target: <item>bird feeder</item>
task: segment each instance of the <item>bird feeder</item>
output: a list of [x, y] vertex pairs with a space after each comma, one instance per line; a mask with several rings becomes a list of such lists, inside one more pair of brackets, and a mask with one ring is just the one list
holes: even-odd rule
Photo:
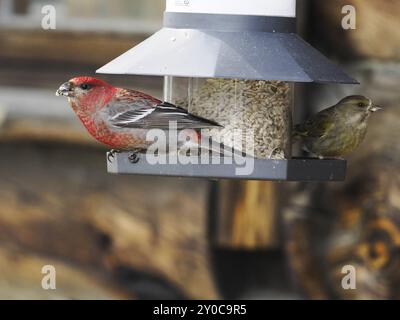
[[[318, 181], [336, 181], [345, 179], [346, 162], [342, 160], [298, 159], [291, 156], [291, 136], [294, 86], [296, 82], [337, 83], [357, 84], [355, 80], [344, 73], [296, 34], [296, 0], [167, 0], [163, 28], [146, 40], [101, 68], [96, 72], [107, 74], [164, 76], [164, 100], [186, 109], [191, 113], [221, 124], [222, 128], [208, 129], [206, 135], [247, 155], [240, 165], [234, 161], [207, 162], [195, 161], [187, 163], [149, 164], [144, 157], [134, 164], [130, 162], [128, 153], [116, 154], [113, 162], [108, 164], [109, 172], [121, 174], [133, 174], [267, 180]], [[245, 166], [248, 159], [253, 170], [238, 170], [238, 166]]]

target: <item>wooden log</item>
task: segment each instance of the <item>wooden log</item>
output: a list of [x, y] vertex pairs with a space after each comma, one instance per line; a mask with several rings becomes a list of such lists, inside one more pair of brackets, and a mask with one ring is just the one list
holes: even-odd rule
[[2, 124], [0, 118], [0, 128], [3, 132], [0, 136], [0, 142], [5, 142], [10, 143], [23, 141], [40, 142], [44, 141], [60, 143], [74, 144], [82, 146], [96, 146], [105, 150], [106, 152], [107, 148], [95, 140], [87, 133], [85, 129], [75, 125], [74, 123], [52, 119], [43, 120], [33, 119], [29, 119], [7, 120], [7, 117]]
[[[22, 299], [45, 300], [75, 299], [79, 300], [92, 299], [119, 299], [136, 298], [130, 294], [117, 284], [112, 282], [105, 272], [100, 272], [94, 268], [84, 268], [55, 258], [33, 253], [29, 251], [20, 249], [13, 246], [8, 246], [3, 244], [0, 248], [0, 298], [3, 300], [18, 300]], [[55, 275], [55, 290], [42, 288], [42, 279], [50, 273], [44, 269], [47, 273], [42, 273], [43, 266], [49, 266], [54, 267]]]
[[276, 230], [277, 216], [276, 185], [271, 182], [247, 181], [229, 181], [225, 180], [218, 183], [216, 195], [213, 200], [213, 207], [211, 211], [212, 218], [215, 222], [215, 226], [212, 226], [214, 243], [216, 246], [237, 249], [250, 249], [273, 248], [277, 246], [278, 240], [278, 234]]
[[[209, 299], [218, 297], [208, 259], [206, 228], [207, 182], [171, 179], [115, 176], [106, 173], [104, 151], [92, 147], [50, 142], [1, 142], [0, 177], [0, 266], [9, 269], [13, 268], [7, 258], [1, 260], [1, 249], [7, 246], [13, 246], [24, 252], [45, 257], [50, 261], [65, 261], [78, 270], [96, 270], [101, 274], [107, 274], [111, 284], [117, 285], [120, 294], [126, 294], [130, 297], [165, 298], [190, 298]], [[86, 292], [87, 296], [97, 297], [95, 292]], [[24, 277], [17, 271], [12, 277]], [[81, 295], [71, 295], [71, 298], [79, 298]]]
[[[388, 59], [400, 60], [400, 33], [397, 31], [400, 27], [400, 7], [398, 1], [394, 0], [336, 0], [328, 1], [312, 0], [310, 7], [312, 13], [309, 20], [311, 23], [310, 29], [313, 33], [313, 42], [321, 46], [329, 53], [345, 59], [361, 57], [366, 58]], [[347, 5], [351, 5], [356, 8], [357, 16], [357, 26], [356, 30], [344, 30], [342, 27], [342, 20], [344, 16], [341, 9]]]
[[54, 63], [95, 65], [100, 66], [107, 63], [111, 60], [120, 55], [140, 42], [145, 39], [145, 35], [120, 34], [88, 32], [84, 33], [80, 32], [65, 31], [51, 32], [43, 32], [43, 30], [17, 30], [4, 28], [0, 30], [0, 59], [10, 59], [22, 61], [28, 61], [32, 64], [37, 63], [44, 63], [49, 64]]

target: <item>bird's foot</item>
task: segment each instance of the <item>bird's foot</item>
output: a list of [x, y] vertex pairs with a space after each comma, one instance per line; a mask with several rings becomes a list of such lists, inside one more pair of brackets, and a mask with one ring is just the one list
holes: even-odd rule
[[128, 156], [128, 160], [133, 164], [137, 164], [140, 160], [140, 154], [144, 151], [141, 149], [133, 149], [135, 150], [131, 150], [131, 154]]
[[119, 150], [111, 149], [113, 150], [110, 150], [107, 154], [107, 158], [110, 163], [112, 163], [115, 157], [115, 154], [120, 153], [122, 152]]

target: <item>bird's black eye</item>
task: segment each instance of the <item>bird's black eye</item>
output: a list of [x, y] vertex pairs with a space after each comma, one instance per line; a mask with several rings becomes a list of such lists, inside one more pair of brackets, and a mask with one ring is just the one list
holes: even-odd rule
[[358, 102], [358, 106], [362, 108], [363, 107], [365, 106], [364, 103], [360, 102], [359, 104]]
[[88, 90], [92, 87], [88, 84], [84, 83], [85, 84], [81, 84], [80, 87], [82, 90]]

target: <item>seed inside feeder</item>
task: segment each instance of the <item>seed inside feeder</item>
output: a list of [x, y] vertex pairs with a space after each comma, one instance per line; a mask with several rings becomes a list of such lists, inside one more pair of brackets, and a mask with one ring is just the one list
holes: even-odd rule
[[208, 79], [167, 77], [165, 84], [166, 100], [186, 109], [191, 113], [217, 122], [224, 127], [220, 129], [208, 129], [205, 133], [214, 139], [238, 151], [242, 151], [251, 156], [262, 159], [288, 159], [291, 155], [291, 143], [290, 139], [291, 129], [292, 86], [286, 82], [225, 79]]

